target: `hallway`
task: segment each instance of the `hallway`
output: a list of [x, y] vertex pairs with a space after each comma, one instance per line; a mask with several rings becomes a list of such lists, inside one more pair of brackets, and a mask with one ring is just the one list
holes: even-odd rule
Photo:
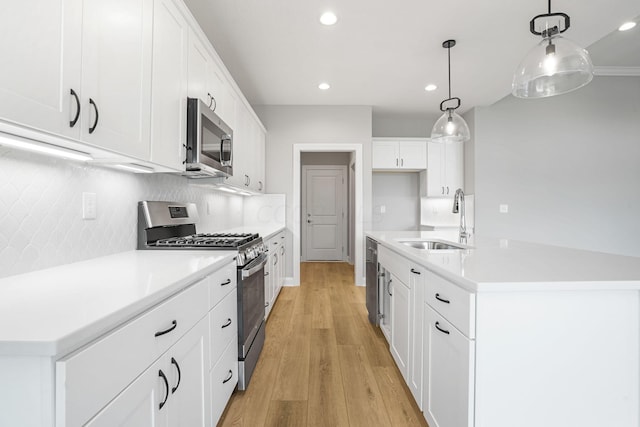
[[354, 286], [353, 267], [345, 263], [301, 263], [301, 287], [284, 287], [267, 322], [265, 346], [247, 391], [235, 392], [219, 425], [224, 426], [391, 426], [427, 426], [391, 356], [385, 339], [379, 329], [369, 325], [365, 303], [365, 288]]

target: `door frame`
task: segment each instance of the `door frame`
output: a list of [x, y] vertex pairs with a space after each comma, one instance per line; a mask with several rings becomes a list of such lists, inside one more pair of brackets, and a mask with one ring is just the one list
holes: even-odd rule
[[307, 144], [293, 144], [293, 201], [292, 205], [293, 211], [292, 221], [293, 255], [292, 261], [293, 267], [293, 284], [300, 286], [300, 264], [301, 242], [300, 233], [301, 171], [301, 152], [353, 152], [355, 156], [355, 192], [353, 196], [355, 201], [355, 222], [354, 226], [355, 236], [355, 285], [364, 286], [364, 265], [363, 261], [364, 247], [364, 240], [363, 225], [364, 221], [363, 202], [363, 144], [319, 143], [309, 143]]
[[[343, 214], [341, 219], [342, 223], [342, 247], [343, 249], [340, 262], [348, 262], [348, 249], [347, 240], [349, 213], [348, 187], [347, 183], [348, 179], [348, 166], [344, 165], [301, 165], [302, 169], [301, 202], [300, 219], [301, 227], [303, 224], [303, 216], [306, 210], [306, 172], [313, 169], [320, 170], [341, 170], [343, 179], [342, 186], [342, 204]], [[307, 257], [305, 244], [308, 238], [306, 225], [301, 233], [301, 261], [309, 261]]]

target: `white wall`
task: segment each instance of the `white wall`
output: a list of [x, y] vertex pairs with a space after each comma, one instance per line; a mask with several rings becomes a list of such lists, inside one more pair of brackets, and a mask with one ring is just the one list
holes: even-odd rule
[[[640, 77], [596, 77], [590, 85], [571, 93], [541, 100], [521, 100], [510, 96], [489, 107], [476, 108], [474, 120], [474, 138], [475, 176], [467, 176], [476, 196], [476, 232], [483, 234], [629, 255], [640, 256]], [[499, 204], [509, 204], [509, 214], [499, 214]]]
[[[385, 230], [418, 230], [420, 223], [420, 211], [419, 172], [374, 172], [372, 181], [373, 193], [373, 206], [372, 229], [380, 231]], [[381, 212], [383, 205], [385, 212]]]
[[[433, 125], [440, 115], [427, 114], [413, 115], [374, 113], [372, 120], [372, 133], [373, 137], [417, 137], [424, 138], [430, 136]], [[440, 100], [434, 102], [439, 103]]]
[[[204, 186], [195, 181], [172, 175], [138, 175], [66, 161], [0, 147], [0, 277], [8, 276], [135, 249], [137, 244], [137, 203], [141, 200], [170, 200], [196, 203], [200, 214], [199, 231], [215, 231], [242, 225], [243, 209], [243, 197], [213, 192], [210, 186]], [[97, 218], [93, 220], [82, 220], [82, 192], [91, 192], [97, 194]]]
[[[293, 221], [299, 221], [300, 206], [292, 206], [293, 196], [293, 145], [309, 143], [314, 144], [332, 143], [361, 144], [363, 148], [363, 218], [357, 219], [363, 221], [365, 230], [371, 229], [371, 152], [372, 108], [364, 106], [254, 106], [254, 109], [267, 129], [266, 150], [266, 190], [270, 193], [286, 193], [287, 209], [286, 222], [288, 231], [287, 235], [291, 238]], [[293, 266], [288, 263], [286, 277], [293, 277]], [[292, 242], [288, 240], [287, 245], [292, 248]], [[356, 242], [363, 245], [365, 242]]]

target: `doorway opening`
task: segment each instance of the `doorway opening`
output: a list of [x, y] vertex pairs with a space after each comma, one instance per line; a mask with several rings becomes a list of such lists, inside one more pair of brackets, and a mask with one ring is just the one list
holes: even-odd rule
[[352, 153], [332, 153], [304, 152], [301, 157], [301, 177], [302, 181], [301, 190], [301, 261], [349, 261], [351, 257], [348, 251], [350, 238], [349, 232], [353, 225], [349, 223], [349, 200], [348, 169]]
[[[345, 261], [354, 265], [356, 285], [364, 285], [357, 279], [364, 277], [362, 264], [364, 247], [362, 207], [363, 203], [362, 144], [294, 144], [293, 163], [293, 242], [293, 284], [300, 284], [300, 262], [332, 258], [336, 261]], [[308, 183], [319, 191], [311, 192], [313, 197], [319, 196], [321, 204], [308, 199]], [[342, 199], [341, 208], [339, 203], [335, 202], [337, 196]], [[327, 205], [326, 200], [335, 200]], [[321, 206], [315, 209], [313, 203]], [[344, 176], [344, 187], [341, 183]]]

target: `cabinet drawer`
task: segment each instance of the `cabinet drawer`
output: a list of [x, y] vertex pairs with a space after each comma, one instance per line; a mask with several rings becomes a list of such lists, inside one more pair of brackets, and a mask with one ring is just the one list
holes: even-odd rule
[[475, 295], [432, 273], [427, 272], [426, 283], [425, 301], [435, 310], [451, 323], [466, 336], [472, 339], [475, 339]]
[[398, 254], [383, 246], [379, 246], [378, 251], [378, 261], [385, 269], [389, 271], [408, 286], [410, 283], [410, 270], [411, 268], [409, 260]]
[[237, 310], [237, 288], [233, 288], [233, 291], [228, 294], [209, 314], [209, 323], [211, 340], [210, 341], [211, 351], [210, 364], [209, 368], [213, 367], [218, 361], [223, 352], [231, 341], [237, 336], [238, 325], [237, 322], [238, 315]]
[[[83, 424], [96, 413], [190, 329], [208, 312], [208, 297], [207, 278], [188, 288], [80, 351], [56, 363], [56, 417], [59, 425], [74, 426]], [[167, 331], [159, 336], [154, 335]]]
[[237, 337], [228, 345], [219, 361], [211, 371], [210, 376], [212, 403], [212, 425], [216, 425], [221, 416], [232, 393], [235, 388], [238, 381], [238, 366]]
[[209, 276], [208, 278], [210, 289], [210, 308], [213, 308], [217, 304], [231, 291], [236, 288], [237, 280], [237, 265], [235, 260], [234, 260], [223, 267], [219, 270]]

